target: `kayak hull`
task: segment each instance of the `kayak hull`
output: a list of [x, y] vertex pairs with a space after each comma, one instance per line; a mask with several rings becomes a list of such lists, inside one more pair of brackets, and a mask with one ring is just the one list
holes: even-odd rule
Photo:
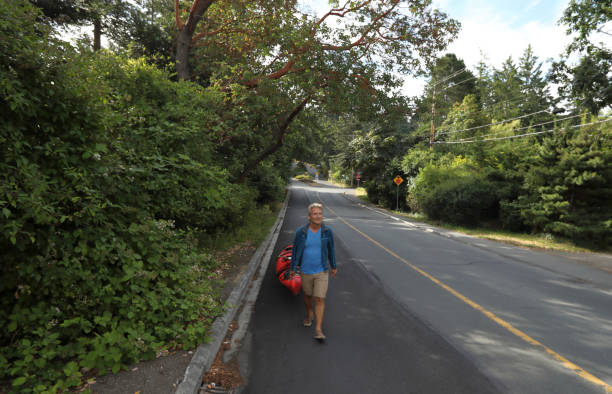
[[292, 245], [287, 245], [280, 253], [277, 259], [276, 264], [276, 273], [279, 280], [281, 284], [287, 288], [293, 295], [297, 295], [300, 291], [302, 286], [301, 276], [297, 273], [291, 277], [290, 272]]

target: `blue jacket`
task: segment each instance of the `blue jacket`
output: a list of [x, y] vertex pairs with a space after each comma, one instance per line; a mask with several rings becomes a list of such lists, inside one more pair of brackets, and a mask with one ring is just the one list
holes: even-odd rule
[[[331, 268], [336, 269], [336, 262], [333, 235], [332, 229], [322, 224], [321, 231], [321, 245], [322, 249], [321, 253], [322, 259], [322, 265], [325, 271], [329, 271], [329, 267], [331, 264]], [[292, 249], [291, 270], [296, 271], [299, 266], [301, 266], [304, 249], [307, 236], [307, 231], [309, 224], [301, 227], [296, 231]]]

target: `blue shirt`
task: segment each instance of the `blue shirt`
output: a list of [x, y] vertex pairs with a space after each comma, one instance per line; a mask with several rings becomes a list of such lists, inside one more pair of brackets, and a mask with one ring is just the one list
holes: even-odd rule
[[324, 271], [324, 267], [322, 266], [321, 251], [321, 228], [315, 233], [308, 227], [304, 253], [302, 259], [302, 264], [301, 269], [304, 274], [315, 274]]
[[[319, 231], [321, 234], [321, 265], [326, 272], [329, 268], [336, 269], [336, 261], [334, 247], [334, 239], [332, 229], [323, 223]], [[296, 271], [302, 264], [306, 241], [308, 232], [309, 224], [307, 224], [297, 229], [295, 234], [292, 251], [291, 270]]]

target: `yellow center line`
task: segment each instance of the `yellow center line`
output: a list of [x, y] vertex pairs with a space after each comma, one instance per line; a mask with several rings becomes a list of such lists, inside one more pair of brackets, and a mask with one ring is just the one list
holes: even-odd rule
[[479, 311], [492, 320], [526, 342], [544, 350], [562, 364], [566, 368], [573, 371], [581, 377], [588, 381], [604, 388], [606, 393], [612, 393], [612, 386], [603, 381], [567, 359], [553, 350], [516, 328], [509, 323], [457, 291], [387, 248], [369, 236], [358, 229], [336, 213], [332, 208], [324, 204], [326, 208], [337, 216], [341, 221], [373, 243], [417, 272], [452, 294], [473, 308]]

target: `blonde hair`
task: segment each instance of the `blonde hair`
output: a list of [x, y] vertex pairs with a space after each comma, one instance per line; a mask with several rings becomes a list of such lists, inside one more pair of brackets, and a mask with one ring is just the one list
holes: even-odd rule
[[308, 215], [310, 215], [313, 208], [318, 208], [322, 210], [320, 211], [323, 211], [323, 207], [321, 203], [318, 203], [314, 202], [316, 203], [311, 203], [308, 207]]

